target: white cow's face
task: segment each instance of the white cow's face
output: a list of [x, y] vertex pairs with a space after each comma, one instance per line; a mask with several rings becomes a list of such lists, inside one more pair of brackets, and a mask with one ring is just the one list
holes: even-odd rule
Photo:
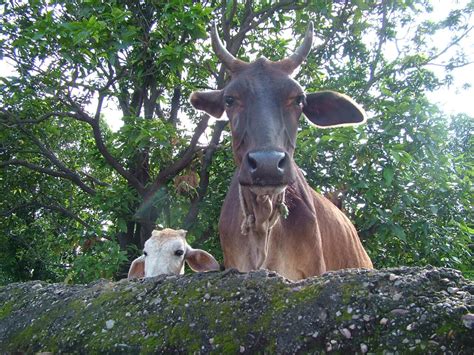
[[154, 231], [154, 233], [150, 239], [146, 241], [143, 253], [145, 264], [145, 277], [151, 277], [162, 274], [184, 274], [184, 268], [185, 254], [187, 250], [187, 243], [185, 239], [185, 233], [179, 233], [182, 231], [176, 231], [176, 233], [164, 234]]
[[185, 260], [194, 271], [204, 271], [219, 270], [219, 265], [213, 256], [205, 251], [191, 248], [185, 239], [186, 231], [182, 230], [165, 229], [160, 231], [156, 230], [152, 232], [152, 236], [145, 242], [143, 255], [133, 261], [130, 267], [128, 278], [153, 277], [162, 274], [183, 274]]

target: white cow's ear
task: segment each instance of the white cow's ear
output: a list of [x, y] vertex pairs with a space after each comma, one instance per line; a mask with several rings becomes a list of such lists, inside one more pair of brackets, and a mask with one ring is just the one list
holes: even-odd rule
[[128, 279], [141, 278], [145, 277], [145, 256], [143, 255], [134, 260], [131, 265], [128, 274]]
[[221, 270], [219, 264], [213, 256], [207, 252], [203, 250], [199, 249], [194, 249], [187, 245], [185, 260], [194, 272], [195, 271], [200, 272]]
[[180, 229], [176, 231], [177, 233], [181, 235], [181, 236], [185, 238], [187, 233], [187, 230], [181, 229]]

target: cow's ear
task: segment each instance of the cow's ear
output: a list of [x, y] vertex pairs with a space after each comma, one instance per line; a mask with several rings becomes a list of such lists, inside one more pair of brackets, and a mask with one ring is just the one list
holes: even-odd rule
[[186, 261], [193, 271], [201, 272], [208, 271], [215, 271], [220, 270], [219, 264], [213, 256], [207, 252], [203, 250], [199, 249], [194, 249], [187, 245], [186, 257], [185, 255]]
[[134, 260], [131, 265], [128, 274], [128, 279], [141, 278], [145, 277], [144, 269], [145, 271], [145, 256], [143, 255]]
[[196, 109], [201, 110], [217, 118], [221, 117], [224, 111], [223, 96], [223, 90], [216, 90], [214, 91], [193, 92], [190, 97], [190, 102]]
[[366, 115], [365, 112], [356, 102], [346, 95], [331, 91], [322, 91], [317, 93], [307, 94], [303, 108], [303, 112], [310, 121], [317, 126], [322, 128], [338, 126], [351, 125], [365, 123], [366, 119]]

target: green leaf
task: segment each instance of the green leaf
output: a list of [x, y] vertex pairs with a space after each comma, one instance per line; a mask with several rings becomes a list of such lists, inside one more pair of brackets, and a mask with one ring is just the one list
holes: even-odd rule
[[404, 231], [399, 225], [393, 224], [392, 224], [390, 229], [393, 234], [400, 240], [404, 242], [406, 242], [406, 235]]
[[433, 215], [437, 215], [438, 213], [438, 207], [434, 205], [430, 205], [429, 207], [430, 209], [433, 214]]
[[386, 186], [390, 186], [392, 183], [394, 175], [394, 171], [393, 167], [389, 166], [383, 169], [383, 175], [384, 181]]
[[127, 223], [124, 219], [120, 218], [118, 218], [117, 221], [117, 226], [119, 231], [122, 232], [126, 232], [127, 230]]

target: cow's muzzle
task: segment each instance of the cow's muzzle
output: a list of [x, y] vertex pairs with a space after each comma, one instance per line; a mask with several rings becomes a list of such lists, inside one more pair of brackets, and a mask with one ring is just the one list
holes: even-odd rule
[[294, 174], [291, 162], [291, 157], [285, 152], [273, 150], [266, 150], [264, 151], [255, 151], [247, 153], [240, 168], [239, 181], [241, 185], [251, 186], [268, 187], [287, 186], [294, 178]]

